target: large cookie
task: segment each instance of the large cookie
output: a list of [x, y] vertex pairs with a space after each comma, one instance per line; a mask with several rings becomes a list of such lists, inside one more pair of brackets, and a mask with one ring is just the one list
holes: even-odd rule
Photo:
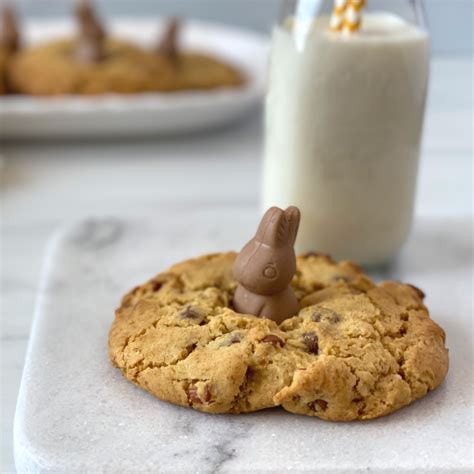
[[294, 317], [286, 320], [279, 326], [271, 320], [235, 313], [232, 308], [232, 298], [236, 285], [231, 272], [236, 253], [225, 253], [205, 256], [176, 265], [145, 284], [134, 289], [124, 297], [109, 334], [109, 353], [112, 361], [128, 379], [163, 400], [211, 413], [243, 413], [280, 405], [288, 411], [332, 420], [370, 419], [387, 414], [421, 397], [441, 384], [448, 370], [448, 354], [444, 331], [430, 319], [421, 291], [414, 287], [395, 282], [374, 283], [350, 262], [335, 263], [328, 257], [315, 254], [299, 257], [292, 285], [300, 302], [300, 312]]

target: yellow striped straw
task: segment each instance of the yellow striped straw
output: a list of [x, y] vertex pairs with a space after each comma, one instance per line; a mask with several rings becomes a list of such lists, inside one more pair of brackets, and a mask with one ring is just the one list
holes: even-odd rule
[[334, 5], [332, 13], [330, 20], [330, 29], [333, 31], [341, 31], [344, 23], [345, 14], [346, 10], [349, 0], [334, 0]]
[[343, 21], [342, 28], [343, 33], [349, 34], [355, 32], [359, 30], [361, 25], [362, 10], [365, 5], [365, 0], [348, 0], [348, 3], [344, 13], [344, 17]]

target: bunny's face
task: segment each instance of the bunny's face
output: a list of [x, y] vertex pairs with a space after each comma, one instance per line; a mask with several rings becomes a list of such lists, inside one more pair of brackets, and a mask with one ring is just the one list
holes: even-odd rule
[[264, 295], [271, 295], [283, 291], [290, 283], [296, 270], [296, 260], [293, 247], [299, 223], [299, 212], [296, 208], [290, 207], [286, 211], [276, 208], [269, 209], [262, 220], [254, 238], [248, 242], [239, 254], [234, 264], [234, 275], [239, 283], [253, 293]]

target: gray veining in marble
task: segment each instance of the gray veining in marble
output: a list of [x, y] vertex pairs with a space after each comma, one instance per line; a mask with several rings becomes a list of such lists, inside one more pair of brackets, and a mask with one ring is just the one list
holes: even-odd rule
[[236, 208], [229, 214], [224, 207], [197, 211], [186, 219], [178, 212], [147, 220], [90, 219], [72, 226], [57, 235], [51, 247], [30, 342], [15, 421], [15, 459], [19, 472], [113, 472], [136, 471], [161, 472], [251, 472], [278, 471], [345, 472], [413, 470], [468, 471], [473, 469], [472, 448], [472, 247], [470, 240], [471, 219], [425, 220], [419, 222], [409, 243], [392, 266], [381, 271], [384, 277], [394, 277], [409, 281], [426, 290], [433, 316], [447, 331], [451, 366], [446, 384], [423, 399], [393, 415], [377, 420], [359, 423], [333, 423], [291, 414], [275, 409], [239, 416], [207, 415], [159, 401], [126, 381], [107, 361], [107, 334], [115, 306], [124, 291], [177, 261], [199, 253], [238, 248], [254, 228], [258, 215]]

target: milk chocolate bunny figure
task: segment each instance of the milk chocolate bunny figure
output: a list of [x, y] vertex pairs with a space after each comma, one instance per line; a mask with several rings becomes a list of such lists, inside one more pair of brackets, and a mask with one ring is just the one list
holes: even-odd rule
[[179, 54], [179, 35], [181, 28], [181, 23], [180, 19], [176, 18], [172, 18], [168, 23], [162, 38], [158, 46], [157, 51], [158, 53], [163, 55], [171, 62], [175, 64], [178, 62]]
[[13, 53], [19, 50], [20, 46], [20, 36], [17, 19], [14, 11], [9, 5], [5, 5], [2, 9], [1, 15], [0, 34], [0, 47], [5, 49], [9, 54]]
[[104, 29], [99, 21], [89, 0], [79, 0], [75, 12], [79, 30], [78, 40], [75, 52], [76, 59], [85, 63], [96, 63], [103, 59], [104, 55], [104, 42], [106, 34]]
[[296, 271], [296, 260], [293, 246], [296, 239], [300, 218], [300, 212], [298, 208], [291, 206], [284, 211], [276, 207], [270, 208], [265, 214], [258, 228], [256, 235], [246, 244], [237, 257], [233, 269], [234, 276], [239, 283], [234, 296], [234, 309], [240, 313], [250, 314], [271, 319], [280, 324], [284, 319], [297, 314], [299, 308], [297, 299], [292, 289], [289, 285]]

